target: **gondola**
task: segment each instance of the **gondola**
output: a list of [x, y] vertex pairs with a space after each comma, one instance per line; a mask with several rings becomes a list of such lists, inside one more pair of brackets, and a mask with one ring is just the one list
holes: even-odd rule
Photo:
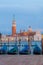
[[38, 55], [42, 54], [41, 53], [41, 49], [37, 46], [39, 45], [36, 45], [33, 51], [33, 54]]
[[14, 45], [14, 47], [12, 49], [8, 50], [7, 54], [12, 54], [10, 55], [14, 54], [17, 54], [18, 50], [18, 49], [17, 45]]
[[3, 45], [1, 49], [0, 50], [0, 54], [6, 54], [7, 52], [7, 45]]
[[30, 54], [29, 46], [27, 45], [21, 45], [19, 50], [19, 54], [24, 55], [26, 55]]

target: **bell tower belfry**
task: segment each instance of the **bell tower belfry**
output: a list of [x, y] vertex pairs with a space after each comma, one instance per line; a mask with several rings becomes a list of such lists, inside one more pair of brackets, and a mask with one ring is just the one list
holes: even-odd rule
[[16, 32], [16, 25], [15, 16], [13, 16], [12, 28], [12, 36], [15, 36]]

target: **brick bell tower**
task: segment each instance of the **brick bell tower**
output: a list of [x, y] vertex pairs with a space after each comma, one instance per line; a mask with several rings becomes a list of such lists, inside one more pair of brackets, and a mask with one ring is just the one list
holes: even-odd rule
[[16, 34], [16, 23], [15, 19], [13, 19], [12, 26], [12, 36], [15, 36]]

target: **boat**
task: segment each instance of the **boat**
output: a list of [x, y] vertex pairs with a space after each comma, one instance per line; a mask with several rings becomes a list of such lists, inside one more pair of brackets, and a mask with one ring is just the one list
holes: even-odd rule
[[17, 45], [13, 45], [15, 46], [6, 53], [9, 54], [17, 54], [18, 50], [18, 46]]
[[41, 53], [41, 49], [37, 46], [39, 45], [36, 45], [33, 51], [33, 54], [38, 55], [42, 54]]
[[0, 54], [6, 54], [7, 52], [7, 45], [3, 45], [1, 49], [0, 50]]
[[30, 54], [29, 47], [28, 45], [21, 45], [19, 50], [19, 54], [23, 55], [27, 55]]

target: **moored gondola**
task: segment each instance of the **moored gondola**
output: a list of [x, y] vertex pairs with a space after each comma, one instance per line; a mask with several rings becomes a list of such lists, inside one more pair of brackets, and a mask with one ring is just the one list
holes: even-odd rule
[[27, 55], [30, 54], [29, 46], [27, 45], [23, 45], [20, 47], [19, 54], [23, 55]]
[[17, 45], [14, 45], [14, 47], [12, 49], [8, 50], [7, 54], [12, 54], [10, 55], [14, 54], [12, 55], [17, 54], [18, 50], [18, 49]]
[[0, 50], [0, 54], [6, 54], [7, 52], [7, 45], [3, 45], [1, 49]]
[[42, 54], [41, 53], [41, 49], [37, 46], [39, 45], [36, 45], [33, 51], [33, 54], [38, 55]]

